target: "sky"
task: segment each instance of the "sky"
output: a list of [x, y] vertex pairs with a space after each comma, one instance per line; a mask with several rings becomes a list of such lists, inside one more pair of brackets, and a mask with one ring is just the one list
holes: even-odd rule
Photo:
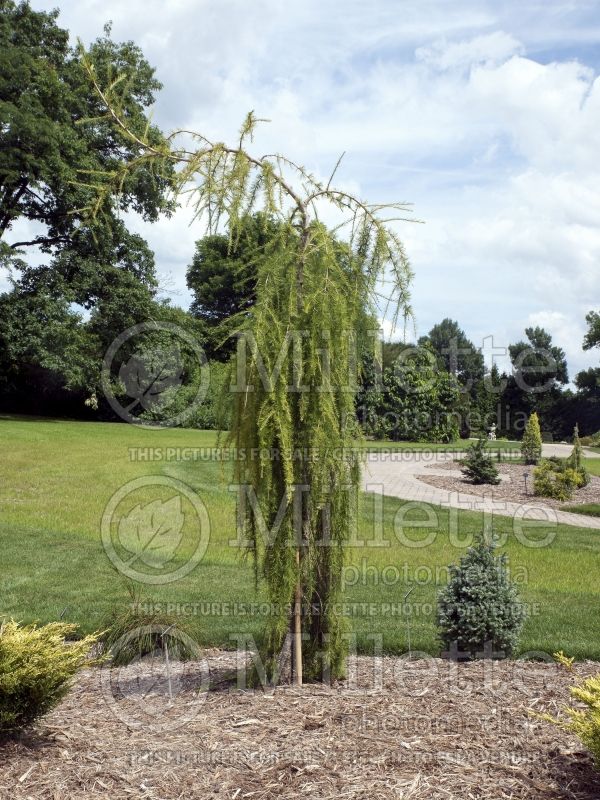
[[[586, 313], [600, 303], [600, 2], [549, 0], [479, 0], [304, 0], [300, 4], [269, 0], [78, 0], [60, 3], [59, 23], [88, 44], [111, 19], [114, 40], [133, 39], [143, 50], [164, 87], [158, 96], [153, 119], [166, 131], [181, 127], [198, 130], [215, 140], [232, 141], [247, 110], [269, 119], [256, 138], [256, 153], [282, 151], [319, 176], [328, 176], [341, 153], [346, 152], [336, 178], [338, 184], [373, 202], [409, 201], [417, 222], [399, 226], [415, 275], [412, 291], [417, 335], [422, 335], [447, 315], [457, 320], [478, 347], [488, 336], [499, 349], [524, 337], [525, 326], [543, 325], [566, 352], [571, 375], [598, 362], [598, 353], [582, 352]], [[190, 211], [184, 207], [171, 219], [149, 226], [132, 219], [132, 226], [145, 236], [154, 250], [161, 283], [177, 305], [190, 303], [184, 275], [202, 231], [190, 224]], [[56, 0], [32, 0], [35, 9], [55, 8]]]

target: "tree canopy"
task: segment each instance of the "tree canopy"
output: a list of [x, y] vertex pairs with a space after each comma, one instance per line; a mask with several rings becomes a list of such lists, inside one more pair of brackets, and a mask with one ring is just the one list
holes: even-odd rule
[[[169, 168], [160, 173], [150, 164], [142, 166], [121, 187], [118, 194], [104, 195], [93, 218], [86, 212], [91, 202], [97, 202], [94, 175], [113, 171], [137, 157], [137, 150], [121, 132], [102, 119], [101, 102], [91, 87], [77, 50], [69, 45], [68, 32], [57, 25], [58, 12], [35, 12], [28, 3], [3, 0], [0, 6], [0, 244], [0, 254], [5, 265], [24, 266], [19, 254], [35, 246], [51, 258], [51, 271], [66, 279], [80, 304], [92, 303], [108, 265], [132, 272], [150, 287], [155, 284], [153, 256], [141, 237], [128, 231], [118, 214], [131, 209], [150, 221], [173, 207], [167, 198]], [[139, 48], [133, 42], [113, 43], [108, 26], [104, 35], [90, 46], [89, 58], [101, 80], [111, 82], [118, 73], [121, 77], [123, 110], [133, 131], [144, 131], [149, 140], [158, 144], [164, 139], [159, 129], [148, 121], [147, 110], [161, 86]], [[30, 234], [19, 239], [12, 234], [17, 219], [29, 223]], [[30, 267], [29, 282], [38, 277], [45, 285], [49, 279], [43, 270], [38, 274]]]
[[509, 346], [509, 351], [515, 378], [521, 387], [533, 392], [539, 392], [553, 388], [558, 384], [566, 384], [569, 380], [565, 351], [561, 348], [552, 344], [552, 335], [539, 326], [524, 329], [528, 341], [521, 341]]
[[[135, 323], [162, 314], [155, 298], [157, 288], [154, 255], [142, 237], [128, 230], [121, 214], [130, 210], [151, 221], [175, 207], [168, 195], [171, 173], [167, 164], [160, 174], [152, 165], [143, 165], [114, 193], [103, 196], [93, 216], [88, 213], [89, 204], [98, 200], [94, 175], [115, 170], [137, 157], [136, 146], [102, 117], [102, 106], [76, 48], [70, 46], [68, 32], [57, 24], [58, 12], [35, 12], [28, 3], [3, 0], [0, 4], [0, 265], [11, 268], [12, 289], [0, 298], [4, 311], [0, 320], [3, 370], [4, 405], [50, 402], [54, 408], [60, 404], [60, 392], [81, 393], [78, 403], [96, 389], [103, 352], [116, 335]], [[123, 108], [132, 129], [143, 131], [150, 141], [161, 143], [164, 139], [159, 129], [150, 123], [148, 110], [161, 86], [139, 48], [131, 42], [117, 44], [110, 39], [110, 27], [90, 47], [89, 58], [97, 74], [109, 82], [119, 73]]]
[[449, 318], [446, 318], [433, 327], [426, 336], [420, 338], [419, 344], [428, 344], [436, 355], [440, 368], [455, 376], [462, 385], [470, 389], [474, 383], [482, 379], [484, 374], [484, 360], [480, 351], [467, 337], [464, 331], [457, 322]]
[[600, 347], [600, 313], [591, 310], [586, 316], [586, 321], [588, 325], [588, 330], [584, 338], [583, 345], [583, 350], [588, 350], [596, 347]]
[[278, 222], [266, 219], [260, 214], [244, 216], [231, 235], [224, 233], [212, 233], [198, 240], [192, 261], [187, 270], [187, 284], [193, 293], [190, 312], [205, 323], [208, 355], [222, 360], [227, 358], [235, 348], [235, 340], [227, 342], [227, 337], [231, 335], [253, 306], [256, 298], [256, 284], [261, 263], [267, 255], [269, 242], [277, 232]]

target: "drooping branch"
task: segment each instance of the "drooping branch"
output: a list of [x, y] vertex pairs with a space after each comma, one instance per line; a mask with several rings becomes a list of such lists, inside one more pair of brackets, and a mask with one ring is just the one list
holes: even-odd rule
[[[342, 225], [349, 225], [352, 231], [351, 239], [367, 238], [371, 247], [368, 267], [379, 277], [383, 276], [387, 265], [392, 270], [398, 291], [397, 304], [402, 311], [410, 312], [407, 287], [412, 274], [403, 246], [390, 223], [416, 221], [408, 215], [413, 211], [407, 203], [368, 204], [353, 194], [331, 186], [340, 163], [340, 156], [325, 186], [293, 159], [280, 154], [251, 155], [247, 146], [261, 120], [252, 111], [246, 116], [235, 147], [212, 141], [202, 134], [184, 129], [175, 130], [159, 145], [150, 140], [148, 127], [144, 132], [133, 130], [122, 109], [122, 96], [126, 88], [122, 78], [118, 77], [106, 88], [100, 86], [93, 63], [80, 45], [83, 63], [92, 84], [105, 110], [104, 119], [110, 120], [127, 139], [139, 149], [138, 157], [122, 165], [118, 171], [107, 173], [95, 173], [87, 187], [97, 189], [96, 205], [86, 209], [93, 214], [99, 213], [108, 195], [121, 192], [126, 178], [143, 163], [154, 162], [159, 170], [161, 162], [169, 162], [178, 168], [172, 189], [176, 195], [187, 195], [192, 198], [196, 218], [207, 212], [209, 230], [218, 226], [224, 214], [231, 227], [244, 214], [251, 213], [262, 199], [262, 210], [296, 223], [301, 232], [309, 229], [312, 220], [317, 219], [316, 204], [323, 200], [347, 216]], [[184, 138], [199, 143], [197, 150], [177, 144]], [[275, 201], [275, 190], [283, 195], [287, 202]], [[288, 174], [296, 177], [301, 188], [297, 188]]]

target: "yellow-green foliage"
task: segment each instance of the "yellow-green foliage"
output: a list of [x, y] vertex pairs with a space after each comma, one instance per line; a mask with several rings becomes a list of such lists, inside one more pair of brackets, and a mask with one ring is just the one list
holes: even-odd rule
[[560, 501], [565, 501], [571, 498], [574, 489], [577, 485], [577, 476], [573, 469], [568, 468], [562, 471], [558, 471], [550, 461], [544, 460], [534, 471], [534, 494], [538, 496], [554, 498]]
[[[253, 486], [269, 530], [278, 530], [269, 543], [249, 507], [245, 526], [259, 573], [266, 579], [269, 601], [282, 612], [269, 618], [265, 651], [270, 664], [275, 663], [289, 626], [287, 609], [293, 603], [295, 587], [300, 577], [308, 607], [303, 624], [307, 639], [304, 649], [304, 675], [317, 678], [323, 667], [323, 650], [329, 648], [327, 666], [335, 678], [342, 674], [345, 647], [340, 618], [333, 611], [339, 596], [344, 544], [352, 528], [355, 510], [349, 500], [348, 488], [358, 484], [360, 452], [353, 446], [358, 433], [354, 418], [354, 393], [347, 389], [351, 341], [347, 332], [356, 330], [368, 297], [370, 280], [363, 261], [331, 236], [324, 227], [315, 224], [308, 232], [308, 252], [303, 262], [302, 303], [298, 303], [296, 269], [300, 242], [292, 227], [272, 247], [258, 274], [256, 303], [247, 324], [274, 384], [264, 388], [256, 357], [249, 363], [248, 382], [255, 390], [238, 394], [233, 412], [231, 441], [239, 452], [260, 453], [260, 457], [236, 462], [236, 484]], [[296, 553], [298, 530], [293, 511], [294, 486], [311, 486], [305, 501], [303, 557], [299, 571]], [[290, 332], [296, 330], [304, 332], [295, 352], [291, 346], [278, 375], [275, 368]], [[335, 355], [325, 369], [320, 353], [326, 344]], [[275, 527], [283, 497], [291, 501], [279, 527]], [[308, 388], [304, 391], [288, 391], [296, 379]], [[324, 340], [323, 320], [333, 319]]]
[[586, 679], [581, 686], [571, 687], [571, 693], [573, 697], [581, 702], [586, 706], [584, 710], [569, 708], [570, 721], [566, 726], [569, 730], [579, 737], [582, 742], [590, 751], [598, 767], [600, 767], [600, 674], [594, 677]]
[[67, 642], [66, 637], [72, 635], [77, 626], [64, 623], [52, 623], [42, 627], [20, 625], [12, 620], [0, 625], [0, 735], [14, 732], [30, 724], [53, 708], [68, 691], [71, 679], [85, 663], [90, 650], [97, 638], [94, 634], [78, 641]]
[[562, 721], [545, 714], [540, 717], [576, 735], [590, 751], [598, 768], [600, 768], [600, 673], [594, 677], [584, 680], [582, 685], [571, 687], [570, 692], [572, 697], [584, 704], [585, 708], [581, 709], [571, 707], [565, 708], [570, 721]]
[[562, 650], [557, 652], [553, 653], [553, 658], [560, 664], [568, 671], [572, 671], [574, 661], [574, 657], [567, 657]]
[[573, 448], [572, 452], [567, 460], [567, 464], [577, 473], [578, 479], [578, 488], [585, 486], [589, 483], [589, 476], [585, 468], [583, 461], [583, 453], [581, 441], [579, 436], [578, 425], [575, 425], [573, 437]]
[[583, 468], [577, 470], [570, 466], [571, 461], [554, 458], [542, 460], [534, 471], [534, 494], [538, 496], [549, 497], [562, 501], [570, 500], [574, 490], [581, 488], [589, 481], [587, 474]]
[[533, 412], [530, 416], [525, 429], [522, 441], [521, 452], [524, 460], [526, 464], [536, 464], [541, 457], [542, 449], [542, 439], [539, 421], [537, 413]]

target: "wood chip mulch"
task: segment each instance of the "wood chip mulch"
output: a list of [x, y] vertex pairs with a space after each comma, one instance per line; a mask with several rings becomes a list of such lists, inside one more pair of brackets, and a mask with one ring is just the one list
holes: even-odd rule
[[[541, 504], [558, 509], [568, 506], [590, 503], [600, 503], [600, 477], [590, 475], [590, 481], [587, 486], [575, 491], [571, 500], [564, 502], [545, 497], [537, 497], [533, 495], [533, 467], [517, 464], [497, 463], [501, 483], [497, 485], [475, 485], [466, 480], [459, 471], [461, 466], [455, 461], [443, 463], [438, 463], [429, 467], [433, 470], [456, 472], [456, 474], [440, 475], [419, 474], [415, 477], [428, 484], [452, 492], [461, 492], [473, 495], [490, 497], [520, 504], [530, 503]], [[527, 472], [528, 493], [525, 493], [525, 484], [523, 474]]]
[[[579, 741], [563, 730], [531, 715], [529, 710], [559, 714], [568, 698], [568, 689], [577, 679], [600, 671], [600, 663], [578, 663], [571, 674], [555, 664], [486, 661], [458, 665], [445, 660], [353, 659], [348, 681], [334, 686], [281, 687], [269, 691], [242, 689], [236, 684], [236, 654], [211, 650], [205, 663], [172, 664], [172, 701], [169, 697], [162, 660], [115, 670], [95, 668], [83, 672], [64, 702], [31, 732], [0, 747], [0, 797], [12, 799], [86, 800], [90, 798], [168, 800], [194, 798], [343, 800], [347, 798], [425, 800], [504, 800], [519, 798], [551, 800], [590, 800], [600, 798], [600, 776]], [[209, 669], [212, 688], [199, 695], [196, 690]]]

